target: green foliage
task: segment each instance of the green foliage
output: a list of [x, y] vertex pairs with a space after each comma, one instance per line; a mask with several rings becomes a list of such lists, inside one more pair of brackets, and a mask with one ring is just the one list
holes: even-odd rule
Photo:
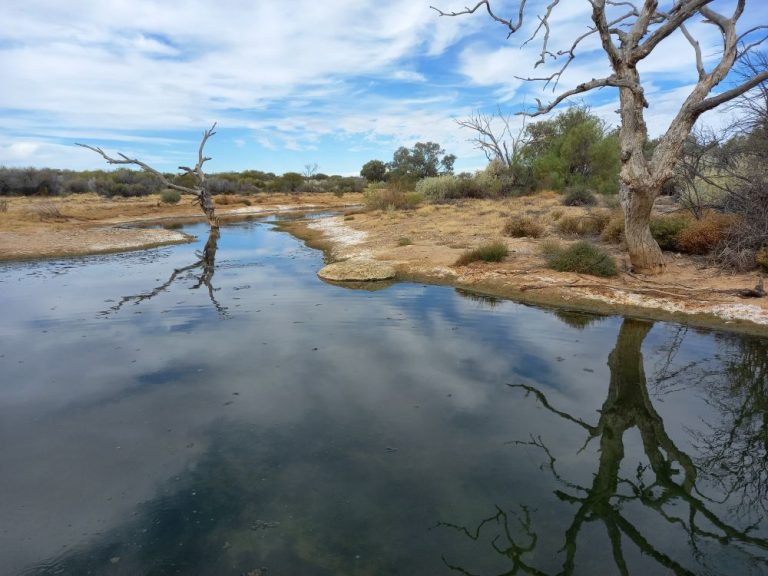
[[518, 238], [524, 237], [537, 238], [543, 236], [545, 229], [543, 225], [530, 217], [526, 216], [520, 217], [513, 217], [508, 220], [504, 226], [503, 231], [503, 235]]
[[430, 177], [420, 180], [416, 185], [416, 191], [423, 195], [426, 200], [433, 203], [443, 202], [460, 198], [475, 197], [481, 197], [483, 192], [473, 178], [458, 177], [451, 175], [441, 175], [443, 176]]
[[509, 253], [507, 246], [501, 241], [496, 241], [486, 243], [481, 245], [475, 249], [466, 251], [459, 257], [455, 263], [456, 266], [463, 266], [475, 261], [496, 262], [502, 261]]
[[593, 206], [597, 204], [597, 199], [590, 190], [583, 186], [573, 186], [575, 187], [568, 188], [563, 195], [562, 204], [568, 206]]
[[168, 204], [177, 204], [181, 199], [181, 195], [179, 191], [171, 189], [164, 191], [161, 195], [161, 202]]
[[666, 216], [664, 217], [657, 217], [651, 218], [650, 225], [650, 230], [653, 237], [657, 242], [662, 250], [679, 250], [678, 242], [680, 234], [690, 224], [690, 218], [683, 216]]
[[617, 131], [609, 131], [603, 121], [589, 111], [586, 107], [574, 106], [550, 120], [541, 121], [528, 125], [526, 129], [527, 142], [523, 154], [540, 188], [560, 189], [577, 184], [587, 185], [603, 193], [614, 193], [618, 191], [618, 177], [620, 162], [618, 135]]
[[566, 248], [555, 248], [545, 255], [548, 267], [556, 271], [580, 273], [603, 277], [610, 277], [618, 275], [618, 270], [615, 260], [608, 254], [587, 241], [580, 241]]
[[397, 177], [408, 177], [419, 179], [453, 173], [453, 165], [457, 156], [450, 154], [446, 154], [444, 149], [439, 144], [432, 142], [417, 142], [413, 148], [399, 147], [394, 154], [392, 162], [387, 166], [391, 175]]
[[377, 160], [371, 160], [364, 164], [360, 172], [360, 176], [364, 178], [369, 182], [377, 182], [384, 181], [387, 176], [387, 166], [383, 161]]
[[398, 246], [402, 247], [405, 246], [411, 245], [412, 243], [411, 239], [407, 237], [402, 237], [398, 239]]

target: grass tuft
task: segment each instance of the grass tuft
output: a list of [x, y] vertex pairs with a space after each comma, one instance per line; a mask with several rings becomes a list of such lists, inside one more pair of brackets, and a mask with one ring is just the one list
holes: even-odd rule
[[499, 240], [480, 245], [478, 248], [464, 252], [455, 262], [455, 266], [464, 266], [472, 262], [478, 261], [493, 262], [500, 262], [508, 255], [509, 251], [506, 245], [501, 241]]

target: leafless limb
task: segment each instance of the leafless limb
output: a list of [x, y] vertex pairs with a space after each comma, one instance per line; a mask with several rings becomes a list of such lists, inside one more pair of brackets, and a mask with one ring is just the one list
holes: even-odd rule
[[513, 134], [511, 126], [511, 114], [504, 114], [499, 106], [495, 114], [484, 114], [480, 112], [473, 113], [469, 118], [462, 120], [456, 120], [457, 125], [475, 133], [469, 141], [473, 143], [477, 149], [483, 152], [489, 161], [496, 159], [502, 162], [507, 169], [512, 169], [518, 159], [524, 143], [525, 122], [517, 133]]
[[109, 165], [134, 165], [139, 167], [143, 170], [154, 175], [167, 187], [180, 192], [194, 195], [197, 203], [205, 214], [212, 228], [218, 228], [218, 221], [215, 215], [215, 209], [210, 192], [207, 187], [205, 173], [202, 166], [212, 158], [204, 156], [204, 148], [209, 138], [215, 134], [216, 122], [209, 129], [204, 131], [198, 149], [198, 160], [194, 168], [182, 166], [178, 167], [183, 173], [191, 175], [195, 180], [196, 184], [194, 188], [176, 184], [170, 180], [161, 172], [137, 158], [131, 158], [118, 151], [118, 158], [108, 155], [101, 147], [80, 143], [75, 145], [91, 150], [104, 158]]

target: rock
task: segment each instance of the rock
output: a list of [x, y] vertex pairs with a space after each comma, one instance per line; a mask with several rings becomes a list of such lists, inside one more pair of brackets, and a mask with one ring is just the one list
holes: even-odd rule
[[318, 272], [318, 276], [326, 280], [342, 282], [377, 281], [390, 279], [395, 277], [396, 273], [395, 269], [390, 265], [382, 262], [368, 259], [351, 259], [345, 261], [333, 263], [324, 267]]

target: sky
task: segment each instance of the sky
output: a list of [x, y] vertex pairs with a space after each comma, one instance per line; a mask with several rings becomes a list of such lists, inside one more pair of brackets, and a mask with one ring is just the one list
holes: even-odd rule
[[[476, 111], [513, 113], [532, 108], [536, 98], [546, 101], [585, 80], [606, 75], [609, 64], [595, 37], [584, 41], [556, 90], [518, 79], [554, 70], [551, 61], [534, 70], [541, 46], [536, 40], [524, 45], [539, 21], [529, 17], [520, 32], [507, 39], [507, 30], [483, 13], [456, 18], [440, 17], [430, 3], [446, 11], [463, 9], [467, 0], [121, 0], [5, 0], [0, 29], [0, 166], [95, 169], [107, 167], [99, 155], [73, 145], [82, 142], [103, 147], [109, 153], [122, 152], [168, 172], [195, 162], [201, 132], [217, 121], [217, 133], [206, 145], [209, 172], [252, 169], [275, 172], [304, 171], [309, 164], [328, 174], [354, 175], [370, 159], [390, 160], [396, 148], [432, 140], [458, 156], [457, 171], [483, 168], [486, 159], [468, 140], [472, 135], [455, 123]], [[639, 68], [651, 106], [646, 113], [651, 136], [662, 134], [696, 80], [694, 50], [679, 31], [663, 42]], [[551, 49], [566, 49], [591, 22], [588, 0], [562, 0], [552, 17]], [[617, 125], [617, 92], [606, 89], [579, 98], [610, 124]], [[706, 66], [716, 61], [721, 40], [716, 27], [694, 20], [689, 27], [701, 44]], [[768, 23], [768, 1], [748, 0], [740, 29]], [[500, 0], [492, 4], [503, 17], [515, 14], [517, 2]], [[715, 125], [724, 123], [723, 114], [709, 113], [703, 122]], [[732, 11], [735, 0], [715, 0], [714, 8]], [[529, 16], [536, 16], [548, 2], [532, 0]]]

